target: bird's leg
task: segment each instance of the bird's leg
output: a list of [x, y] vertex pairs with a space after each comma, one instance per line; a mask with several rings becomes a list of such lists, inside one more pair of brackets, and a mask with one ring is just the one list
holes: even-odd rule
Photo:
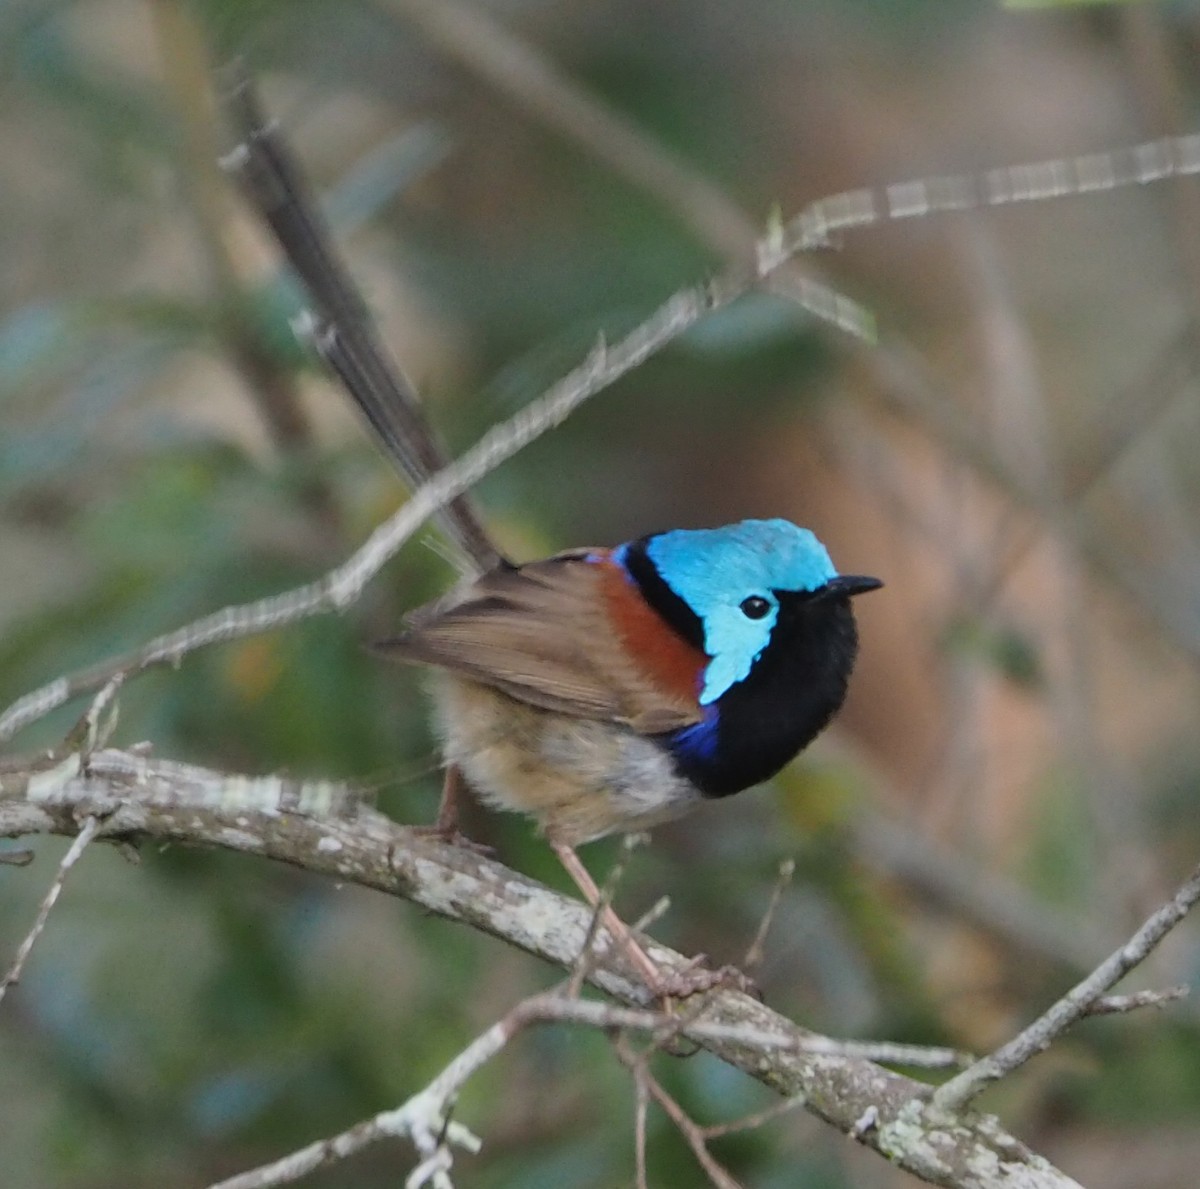
[[599, 910], [601, 922], [613, 938], [617, 945], [623, 948], [630, 960], [638, 969], [652, 990], [656, 990], [662, 979], [662, 973], [634, 938], [628, 927], [608, 904], [602, 904], [602, 893], [572, 847], [550, 838], [550, 844], [559, 860], [593, 909]]
[[603, 903], [600, 890], [572, 847], [552, 838], [549, 842], [557, 857], [593, 909], [598, 909], [601, 922], [641, 974], [654, 996], [663, 999], [679, 999], [720, 986], [736, 985], [741, 990], [747, 978], [738, 972], [735, 978], [730, 967], [712, 971], [690, 965], [680, 970], [665, 973], [653, 961], [610, 905]]
[[489, 856], [494, 853], [493, 849], [470, 839], [460, 831], [460, 808], [466, 789], [466, 783], [459, 766], [450, 763], [445, 770], [443, 788], [436, 819], [432, 825], [413, 827], [415, 833], [436, 838], [451, 845], [459, 846]]
[[459, 829], [461, 802], [465, 789], [465, 783], [460, 768], [455, 764], [449, 764], [445, 770], [442, 794], [433, 828], [440, 834], [448, 839], [461, 836]]

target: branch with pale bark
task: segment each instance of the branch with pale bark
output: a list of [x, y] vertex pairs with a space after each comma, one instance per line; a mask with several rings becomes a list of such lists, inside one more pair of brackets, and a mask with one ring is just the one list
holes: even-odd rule
[[[634, 1012], [561, 995], [526, 1000], [474, 1042], [410, 1103], [270, 1166], [301, 1173], [356, 1151], [366, 1142], [403, 1131], [413, 1138], [432, 1178], [446, 1158], [444, 1141], [469, 1134], [430, 1122], [442, 1119], [460, 1082], [530, 1024], [554, 1022], [661, 1034], [664, 1029], [709, 1051], [929, 1183], [959, 1189], [1064, 1189], [1075, 1182], [1006, 1132], [996, 1119], [967, 1108], [971, 1097], [1056, 1038], [1149, 953], [1200, 896], [1199, 873], [1120, 950], [1069, 996], [1070, 1012], [1056, 1006], [1026, 1034], [936, 1090], [874, 1061], [911, 1065], [954, 1062], [956, 1054], [910, 1047], [838, 1041], [811, 1033], [743, 992], [718, 989], [688, 1004], [675, 1019], [656, 1012], [645, 988], [627, 968], [621, 948], [595, 926], [591, 910], [479, 854], [437, 842], [396, 824], [337, 786], [231, 775], [109, 748], [7, 763], [0, 777], [0, 838], [50, 834], [129, 843], [151, 840], [220, 847], [295, 865], [337, 880], [383, 891], [502, 940], [569, 973], [590, 946], [585, 981]], [[687, 966], [686, 957], [643, 937], [648, 954], [666, 973]], [[662, 1101], [641, 1060], [625, 1052], [641, 1094]], [[239, 1189], [285, 1183], [264, 1179], [233, 1179]], [[65, 862], [51, 890], [61, 891]]]
[[[217, 846], [287, 862], [337, 879], [401, 896], [438, 915], [470, 925], [569, 971], [585, 946], [593, 915], [586, 906], [558, 895], [491, 860], [416, 835], [363, 805], [347, 816], [306, 816], [310, 802], [322, 803], [325, 791], [291, 787], [292, 812], [281, 812], [278, 782], [258, 782], [124, 752], [101, 751], [85, 759], [80, 754], [5, 774], [0, 789], [0, 836], [21, 837], [41, 833], [78, 834], [82, 822], [94, 820], [97, 839], [170, 841]], [[704, 998], [702, 1013], [682, 1030], [683, 1037], [708, 1049], [788, 1097], [802, 1095], [808, 1107], [848, 1134], [869, 1111], [877, 1123], [861, 1139], [937, 1185], [969, 1184], [939, 1154], [950, 1135], [963, 1160], [1041, 1170], [1042, 1162], [1007, 1136], [997, 1147], [995, 1122], [960, 1123], [922, 1135], [910, 1118], [922, 1110], [929, 1087], [829, 1045], [743, 993], [719, 990]], [[601, 936], [586, 981], [619, 1001], [642, 1008], [650, 1006], [646, 990]], [[645, 940], [651, 958], [667, 971], [685, 966], [684, 956]], [[1045, 1179], [1029, 1183], [997, 1179], [993, 1185], [1028, 1183], [1063, 1187], [1071, 1182], [1046, 1166]]]

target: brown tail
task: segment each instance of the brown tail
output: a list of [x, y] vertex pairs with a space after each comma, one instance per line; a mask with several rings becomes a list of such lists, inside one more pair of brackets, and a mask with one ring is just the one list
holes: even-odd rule
[[[299, 167], [273, 122], [266, 118], [251, 81], [236, 66], [231, 68], [225, 103], [240, 143], [224, 162], [272, 234], [303, 285], [313, 309], [312, 341], [364, 416], [382, 448], [412, 487], [418, 487], [449, 462], [426, 420], [415, 389], [384, 350], [364, 300], [340, 260]], [[441, 527], [462, 555], [462, 569], [488, 571], [503, 559], [466, 497], [459, 497], [442, 509], [438, 517]]]

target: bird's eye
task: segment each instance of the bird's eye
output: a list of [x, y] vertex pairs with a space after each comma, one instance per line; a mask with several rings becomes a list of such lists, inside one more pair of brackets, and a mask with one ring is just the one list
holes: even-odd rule
[[740, 609], [748, 618], [756, 620], [765, 617], [771, 609], [771, 604], [766, 598], [756, 595], [752, 595], [743, 600], [740, 605]]

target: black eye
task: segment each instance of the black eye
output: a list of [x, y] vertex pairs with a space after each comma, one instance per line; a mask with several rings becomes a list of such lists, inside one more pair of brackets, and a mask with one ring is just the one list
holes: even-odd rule
[[748, 597], [740, 603], [740, 609], [748, 618], [756, 620], [765, 617], [769, 612], [771, 608], [770, 602], [761, 596], [754, 595]]

